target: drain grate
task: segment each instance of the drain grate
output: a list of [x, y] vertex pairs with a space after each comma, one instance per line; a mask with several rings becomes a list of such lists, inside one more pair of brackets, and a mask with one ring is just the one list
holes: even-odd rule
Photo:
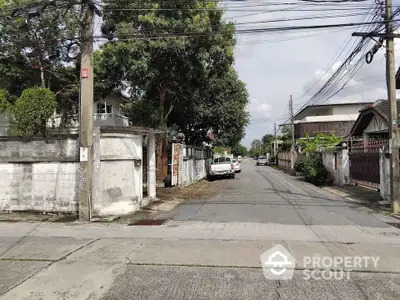
[[127, 225], [131, 226], [158, 226], [163, 224], [169, 220], [167, 219], [146, 219], [144, 220], [139, 220], [129, 224]]

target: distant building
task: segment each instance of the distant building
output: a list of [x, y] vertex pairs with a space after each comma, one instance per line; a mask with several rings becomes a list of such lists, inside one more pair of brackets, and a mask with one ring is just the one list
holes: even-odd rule
[[[374, 102], [332, 102], [326, 102], [328, 103], [306, 106], [294, 115], [295, 133], [295, 138], [298, 139], [305, 138], [307, 131], [310, 137], [314, 137], [319, 133], [329, 134], [332, 132], [337, 136], [348, 136], [358, 116], [361, 109]], [[288, 123], [282, 124], [279, 126], [291, 125]]]

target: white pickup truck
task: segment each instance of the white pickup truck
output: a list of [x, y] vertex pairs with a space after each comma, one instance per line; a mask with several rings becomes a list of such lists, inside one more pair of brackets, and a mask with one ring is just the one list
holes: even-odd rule
[[211, 180], [217, 177], [229, 176], [231, 178], [235, 178], [235, 174], [234, 165], [231, 158], [229, 157], [221, 156], [223, 157], [214, 158], [213, 162], [209, 166], [208, 172], [207, 176], [209, 180]]

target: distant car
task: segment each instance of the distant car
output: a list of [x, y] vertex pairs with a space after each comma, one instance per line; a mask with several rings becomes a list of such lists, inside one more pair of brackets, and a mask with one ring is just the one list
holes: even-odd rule
[[266, 157], [262, 156], [261, 155], [258, 159], [256, 164], [257, 166], [264, 165], [266, 166], [268, 163], [268, 161]]
[[232, 162], [234, 166], [235, 173], [240, 173], [241, 171], [241, 165], [239, 161], [237, 161], [239, 160], [234, 158], [232, 161]]
[[237, 159], [240, 164], [242, 161], [242, 156], [238, 156]]

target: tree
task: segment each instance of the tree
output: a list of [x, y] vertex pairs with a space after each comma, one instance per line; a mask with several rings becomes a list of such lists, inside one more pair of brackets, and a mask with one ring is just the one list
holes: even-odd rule
[[76, 112], [79, 96], [79, 52], [69, 51], [78, 45], [79, 41], [71, 37], [79, 36], [79, 21], [81, 9], [81, 5], [63, 1], [56, 1], [52, 2], [46, 1], [22, 0], [2, 0], [0, 4], [2, 11], [0, 18], [0, 88], [4, 88], [14, 97], [20, 97], [24, 89], [40, 86], [51, 90], [55, 93], [57, 104], [57, 110], [64, 115], [66, 119]]
[[12, 120], [11, 126], [13, 134], [22, 136], [44, 134], [46, 133], [46, 124], [49, 118], [53, 115], [56, 105], [54, 93], [48, 89], [38, 87], [34, 88], [25, 89], [21, 96], [17, 100], [14, 105], [8, 105], [8, 111], [11, 116]]
[[111, 39], [96, 55], [98, 71], [96, 80], [102, 83], [104, 89], [128, 90], [133, 101], [125, 106], [125, 112], [136, 125], [167, 128], [176, 125], [184, 136], [188, 144], [201, 145], [203, 141], [209, 142], [207, 136], [211, 130], [218, 136], [217, 145], [230, 146], [238, 144], [243, 136], [248, 117], [245, 109], [248, 99], [247, 90], [232, 67], [234, 59], [233, 51], [235, 43], [233, 25], [222, 21], [222, 10], [218, 9], [217, 2], [202, 0], [140, 1], [140, 6], [144, 10], [136, 10], [139, 1], [129, 1], [117, 2], [109, 0], [103, 3], [103, 34]]
[[241, 144], [239, 144], [235, 146], [232, 150], [233, 154], [236, 156], [242, 156], [242, 157], [247, 155], [248, 152], [246, 147]]
[[251, 144], [251, 146], [249, 152], [250, 156], [253, 156], [251, 157], [262, 155], [262, 141], [257, 139], [254, 139]]
[[266, 151], [266, 153], [271, 153], [272, 151], [271, 143], [275, 140], [275, 136], [271, 134], [267, 134], [263, 136], [262, 141], [263, 147]]

